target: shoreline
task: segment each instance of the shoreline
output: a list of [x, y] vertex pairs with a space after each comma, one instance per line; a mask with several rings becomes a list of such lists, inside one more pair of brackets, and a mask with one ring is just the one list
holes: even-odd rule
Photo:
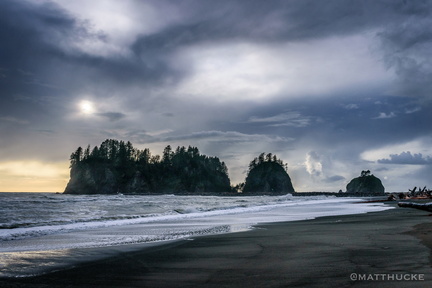
[[[432, 242], [432, 224], [427, 212], [403, 208], [396, 208], [384, 211], [362, 214], [322, 217], [310, 220], [277, 223], [259, 224], [251, 231], [196, 237], [191, 241], [183, 240], [133, 252], [123, 252], [118, 255], [101, 260], [81, 264], [69, 269], [29, 278], [0, 279], [0, 287], [199, 287], [285, 287], [321, 287], [325, 286], [344, 287], [354, 285], [350, 277], [351, 273], [362, 274], [381, 274], [385, 273], [424, 274], [424, 281], [405, 281], [397, 283], [398, 287], [425, 287], [432, 284], [431, 256]], [[392, 281], [356, 281], [356, 287], [393, 287], [396, 283]]]

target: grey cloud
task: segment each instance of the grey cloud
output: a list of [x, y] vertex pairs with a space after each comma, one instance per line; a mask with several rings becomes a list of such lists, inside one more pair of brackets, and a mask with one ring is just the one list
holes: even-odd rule
[[151, 133], [145, 130], [133, 130], [123, 133], [113, 130], [105, 130], [104, 135], [111, 137], [117, 138], [121, 137], [129, 139], [134, 142], [143, 144], [148, 143], [174, 142], [185, 141], [193, 142], [197, 140], [206, 140], [210, 142], [245, 143], [255, 142], [282, 143], [288, 143], [293, 141], [293, 138], [273, 135], [259, 134], [248, 134], [235, 131], [218, 131], [214, 130], [208, 131], [203, 131], [181, 134], [169, 130], [158, 133]]
[[389, 171], [390, 169], [386, 167], [378, 167], [373, 170], [379, 172], [384, 171]]
[[411, 4], [413, 6], [412, 13], [408, 13], [407, 17], [401, 21], [388, 26], [385, 30], [381, 31], [378, 35], [382, 42], [382, 48], [384, 52], [384, 60], [389, 67], [395, 70], [400, 79], [397, 93], [410, 95], [425, 98], [429, 96], [432, 86], [429, 80], [432, 75], [431, 60], [432, 52], [432, 33], [430, 29], [432, 24], [431, 15], [431, 1], [412, 1]]
[[[210, 9], [197, 9], [201, 17], [193, 15], [196, 20], [174, 30], [168, 30], [158, 35], [158, 40], [154, 39], [144, 41], [148, 46], [156, 42], [158, 47], [162, 46], [170, 49], [180, 46], [194, 44], [205, 41], [225, 41], [229, 39], [242, 39], [248, 41], [297, 41], [334, 36], [342, 36], [360, 32], [375, 33], [376, 39], [382, 43], [373, 48], [377, 58], [383, 59], [389, 69], [394, 69], [399, 79], [398, 90], [392, 93], [409, 95], [426, 98], [432, 90], [432, 85], [430, 81], [432, 74], [431, 64], [432, 48], [431, 16], [432, 12], [431, 1], [394, 1], [390, 0], [376, 1], [345, 1], [341, 0], [327, 1], [307, 0], [303, 1], [274, 1], [263, 3], [259, 1], [249, 1], [247, 6], [235, 1], [217, 1], [218, 8], [209, 3], [201, 4]], [[218, 11], [224, 11], [223, 15]]]
[[[0, 37], [9, 41], [3, 41], [0, 50], [2, 54], [9, 57], [2, 58], [2, 67], [17, 69], [23, 77], [31, 77], [36, 75], [38, 71], [33, 70], [44, 67], [36, 65], [41, 61], [48, 60], [48, 57], [65, 57], [68, 49], [73, 46], [74, 42], [84, 39], [95, 38], [100, 38], [100, 35], [91, 33], [84, 23], [75, 19], [65, 11], [55, 4], [46, 4], [40, 5], [22, 1], [10, 1], [6, 0], [0, 2], [1, 12]], [[29, 73], [22, 73], [22, 71], [32, 71]]]
[[45, 129], [38, 129], [40, 130], [35, 130], [41, 134], [46, 135], [52, 135], [57, 134], [57, 132], [53, 130]]
[[21, 119], [16, 118], [14, 117], [6, 116], [4, 117], [0, 117], [0, 121], [3, 121], [11, 123], [25, 125], [29, 124], [29, 121]]
[[189, 140], [204, 139], [228, 142], [251, 142], [255, 141], [276, 142], [290, 142], [294, 139], [287, 137], [275, 136], [260, 134], [246, 134], [234, 131], [202, 131], [198, 132], [195, 132], [188, 134], [173, 136], [166, 136], [155, 139], [157, 142], [165, 141]]
[[[168, 50], [178, 46], [191, 44], [200, 41], [211, 41], [221, 39], [253, 39], [261, 41], [297, 40], [309, 38], [320, 38], [332, 35], [343, 35], [367, 29], [381, 25], [389, 21], [397, 21], [401, 15], [423, 11], [419, 5], [410, 4], [404, 4], [399, 1], [354, 1], [332, 0], [323, 2], [319, 0], [289, 1], [267, 1], [251, 0], [245, 5], [244, 1], [190, 1], [181, 7], [187, 18], [182, 25], [169, 27], [157, 35], [143, 36], [134, 44], [134, 51], [138, 52], [144, 49], [155, 49], [160, 48]], [[193, 10], [184, 8], [194, 6]]]
[[[2, 75], [0, 89], [2, 95], [8, 95], [12, 96], [18, 92], [25, 96], [30, 94], [32, 98], [39, 97], [51, 89], [60, 87], [75, 92], [83, 89], [82, 83], [90, 79], [98, 83], [92, 86], [116, 87], [122, 84], [127, 85], [138, 81], [143, 85], [151, 81], [156, 84], [159, 79], [163, 79], [165, 75], [170, 73], [167, 64], [162, 61], [157, 65], [152, 65], [149, 59], [156, 58], [149, 54], [146, 59], [120, 57], [116, 55], [105, 57], [89, 54], [84, 50], [80, 50], [79, 45], [86, 45], [99, 42], [109, 44], [103, 32], [97, 31], [92, 31], [91, 23], [75, 18], [56, 4], [48, 4], [40, 5], [22, 1], [10, 1], [6, 0], [0, 2], [0, 37], [8, 41], [3, 41], [0, 47]], [[39, 90], [24, 84], [28, 84], [42, 86]], [[58, 95], [68, 96], [66, 92], [60, 93], [56, 91]], [[26, 71], [31, 73], [18, 73], [18, 71]], [[4, 96], [0, 100], [5, 100]]]
[[311, 125], [311, 118], [307, 116], [302, 116], [299, 112], [291, 111], [293, 112], [288, 112], [280, 114], [274, 116], [264, 117], [251, 116], [248, 121], [250, 123], [262, 123], [274, 127], [286, 126], [299, 127], [305, 127]]
[[333, 176], [327, 177], [325, 180], [325, 181], [330, 183], [342, 181], [346, 179], [346, 178], [340, 175], [335, 175]]
[[125, 117], [126, 117], [126, 115], [122, 113], [118, 112], [105, 112], [103, 113], [97, 113], [96, 115], [106, 118], [110, 121], [117, 121]]
[[409, 114], [421, 111], [422, 109], [423, 108], [416, 106], [418, 107], [406, 108], [405, 113], [408, 114]]
[[388, 113], [382, 112], [380, 112], [379, 116], [372, 118], [375, 119], [387, 119], [396, 117], [396, 114], [393, 112]]
[[391, 154], [389, 155], [390, 159], [380, 159], [376, 162], [383, 164], [400, 164], [405, 165], [403, 164], [414, 165], [431, 165], [432, 163], [432, 157], [430, 156], [423, 156], [422, 153], [413, 154], [409, 151], [405, 152], [403, 152], [399, 154]]
[[[109, 41], [103, 33], [91, 31], [90, 26], [80, 19], [76, 19], [54, 4], [42, 6], [18, 4], [12, 5], [12, 1], [2, 1], [5, 15], [13, 15], [15, 22], [21, 24], [8, 31], [20, 31], [14, 35], [29, 35], [21, 38], [9, 35], [4, 31], [0, 31], [0, 35], [10, 36], [10, 49], [5, 48], [9, 59], [24, 59], [25, 63], [14, 63], [14, 66], [23, 68], [34, 67], [38, 60], [52, 63], [52, 57], [83, 70], [84, 76], [100, 80], [107, 76], [110, 81], [103, 80], [103, 84], [107, 85], [114, 80], [119, 85], [140, 82], [139, 86], [160, 84], [167, 80], [176, 81], [185, 76], [186, 71], [179, 71], [171, 66], [169, 55], [181, 47], [206, 42], [215, 42], [231, 40], [262, 41], [292, 41], [307, 38], [319, 38], [331, 35], [342, 35], [379, 26], [389, 20], [395, 22], [403, 15], [425, 10], [416, 8], [413, 4], [403, 5], [396, 1], [302, 1], [273, 1], [264, 3], [260, 1], [250, 1], [247, 6], [241, 1], [221, 1], [213, 2], [193, 1], [177, 5], [183, 20], [176, 25], [169, 25], [164, 29], [148, 35], [142, 35], [128, 48], [136, 54], [130, 58], [106, 57], [98, 57], [82, 53], [70, 53], [63, 43], [70, 43], [84, 39], [91, 41]], [[12, 57], [18, 53], [22, 56], [38, 54], [32, 59], [24, 57]], [[11, 25], [11, 16], [5, 17], [6, 27]], [[71, 85], [83, 80], [80, 76], [77, 80], [70, 79]], [[33, 47], [19, 51], [11, 47]]]
[[346, 104], [341, 106], [348, 110], [352, 110], [359, 109], [359, 106], [357, 104], [349, 103], [351, 104]]
[[[329, 98], [315, 99], [306, 98], [294, 101], [273, 101], [256, 107], [245, 115], [250, 115], [244, 122], [228, 123], [224, 128], [238, 131], [246, 133], [257, 133], [264, 134], [274, 130], [277, 135], [299, 139], [307, 139], [309, 145], [333, 148], [339, 144], [341, 151], [356, 149], [360, 150], [373, 145], [379, 147], [392, 144], [396, 141], [401, 142], [427, 134], [429, 124], [432, 120], [432, 113], [405, 113], [406, 109], [418, 106], [415, 100], [409, 97], [376, 96], [367, 98], [363, 93], [355, 97], [357, 101], [352, 103], [352, 99], [346, 99], [346, 94]], [[280, 123], [271, 121], [281, 120], [286, 110], [296, 106], [296, 111], [310, 122], [302, 127], [269, 125]], [[383, 113], [390, 116], [392, 111], [397, 117], [382, 119], [373, 119]], [[358, 108], [350, 110], [343, 107], [354, 103]], [[431, 105], [423, 105], [422, 110], [432, 109]], [[381, 100], [382, 104], [376, 105], [377, 99]]]

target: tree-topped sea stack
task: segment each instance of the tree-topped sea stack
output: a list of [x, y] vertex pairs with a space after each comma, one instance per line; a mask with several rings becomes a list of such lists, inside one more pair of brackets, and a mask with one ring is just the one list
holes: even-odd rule
[[362, 171], [360, 177], [355, 178], [350, 181], [346, 187], [347, 193], [358, 193], [368, 195], [384, 195], [385, 189], [380, 179], [376, 177], [368, 171]]
[[134, 148], [130, 142], [109, 139], [105, 141], [98, 147], [97, 146], [90, 150], [90, 146], [83, 150], [80, 146], [71, 156], [70, 161], [71, 165], [70, 178], [64, 193], [69, 194], [114, 194], [118, 193], [131, 194], [154, 194], [169, 193], [184, 194], [206, 192], [229, 192], [231, 188], [226, 165], [216, 157], [210, 157], [200, 154], [197, 147], [178, 147], [174, 152], [169, 145], [164, 149], [162, 158], [158, 155], [152, 156], [149, 149], [140, 150]]
[[283, 163], [283, 161], [277, 158], [276, 155], [262, 153], [256, 158], [250, 162], [249, 169], [242, 192], [246, 194], [266, 193], [271, 194], [283, 194], [295, 192], [289, 176], [287, 172], [287, 165]]

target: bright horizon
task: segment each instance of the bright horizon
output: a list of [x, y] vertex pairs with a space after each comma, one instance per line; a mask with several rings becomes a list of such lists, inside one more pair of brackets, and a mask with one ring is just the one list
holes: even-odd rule
[[0, 192], [63, 192], [69, 179], [69, 161], [49, 163], [37, 161], [21, 161], [19, 162], [8, 162], [0, 164]]

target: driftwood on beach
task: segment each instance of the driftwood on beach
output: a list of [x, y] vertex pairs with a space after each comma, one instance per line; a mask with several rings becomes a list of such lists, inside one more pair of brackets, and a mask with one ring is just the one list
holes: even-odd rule
[[423, 204], [410, 202], [402, 202], [398, 203], [399, 208], [400, 207], [413, 208], [422, 210], [430, 212], [432, 212], [432, 203], [427, 203]]

